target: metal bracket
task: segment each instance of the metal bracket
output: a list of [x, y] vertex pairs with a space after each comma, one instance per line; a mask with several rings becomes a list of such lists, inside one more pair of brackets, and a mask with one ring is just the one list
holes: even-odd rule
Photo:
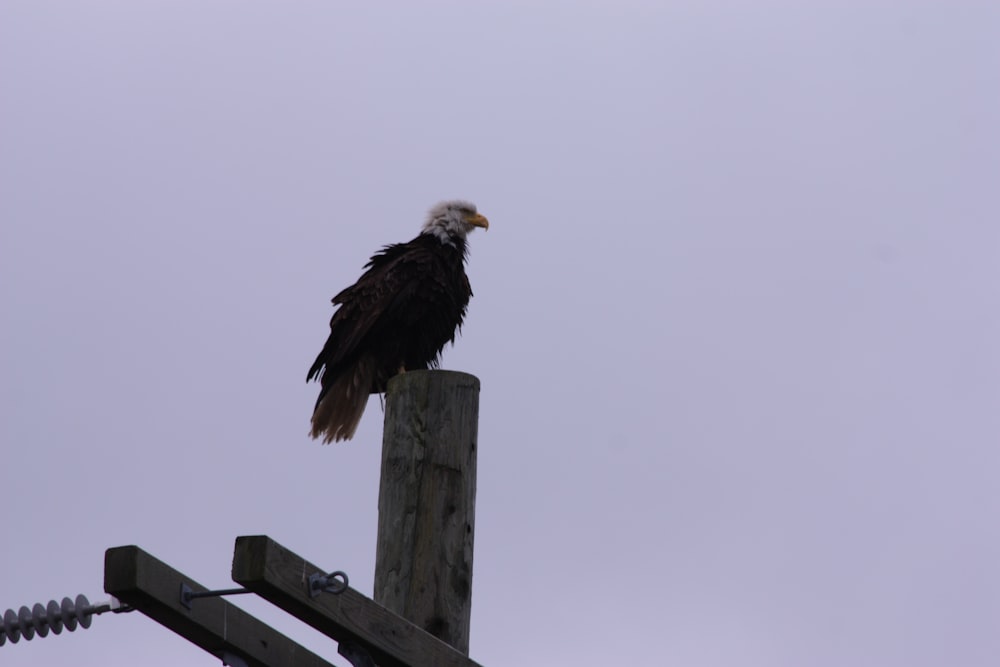
[[221, 657], [223, 665], [234, 667], [249, 667], [247, 661], [241, 657], [228, 651], [224, 651]]
[[378, 667], [370, 655], [364, 648], [357, 644], [349, 642], [341, 642], [338, 646], [338, 653], [346, 659], [355, 667]]
[[192, 609], [191, 600], [199, 598], [225, 596], [232, 595], [247, 594], [253, 592], [245, 588], [224, 589], [209, 591], [194, 592], [192, 588], [185, 583], [181, 583], [180, 588], [180, 604], [188, 610]]

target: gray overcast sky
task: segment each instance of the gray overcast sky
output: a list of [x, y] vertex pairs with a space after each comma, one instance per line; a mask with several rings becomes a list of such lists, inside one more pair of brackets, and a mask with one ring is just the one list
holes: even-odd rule
[[[0, 556], [0, 610], [78, 593], [102, 600], [103, 550], [135, 543], [209, 586], [228, 587], [233, 541], [237, 535], [266, 533], [309, 559], [343, 570], [369, 595], [373, 573], [381, 411], [373, 400], [352, 443], [323, 447], [305, 436], [316, 389], [303, 379], [327, 332], [331, 296], [355, 279], [374, 249], [415, 236], [427, 208], [442, 198], [468, 197], [491, 219], [491, 231], [470, 236], [473, 299], [464, 333], [443, 363], [482, 379], [472, 656], [484, 665], [660, 665], [734, 667], [994, 666], [1000, 658], [1000, 49], [1000, 4], [990, 1], [269, 3], [4, 0], [0, 5], [0, 344], [3, 528]], [[3, 667], [73, 664], [214, 665], [217, 661], [142, 615], [97, 618], [90, 630], [0, 647]], [[241, 598], [237, 602], [340, 665], [334, 646], [267, 604]]]

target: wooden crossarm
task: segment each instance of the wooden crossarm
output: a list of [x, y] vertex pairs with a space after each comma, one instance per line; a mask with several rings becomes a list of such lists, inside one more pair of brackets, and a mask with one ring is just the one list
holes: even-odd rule
[[314, 628], [339, 642], [349, 642], [362, 646], [380, 667], [480, 667], [476, 662], [415, 625], [389, 611], [350, 587], [341, 594], [323, 593], [315, 597], [309, 596], [308, 579], [310, 575], [328, 573], [265, 536], [243, 536], [236, 539], [232, 575], [233, 580], [258, 594]]
[[172, 568], [135, 546], [122, 546], [106, 550], [104, 588], [106, 592], [131, 606], [220, 659], [227, 653], [243, 658], [251, 667], [334, 667], [329, 663], [241, 609], [219, 597], [192, 599], [190, 610], [181, 604], [181, 585], [186, 583], [195, 593], [208, 590], [182, 573]]

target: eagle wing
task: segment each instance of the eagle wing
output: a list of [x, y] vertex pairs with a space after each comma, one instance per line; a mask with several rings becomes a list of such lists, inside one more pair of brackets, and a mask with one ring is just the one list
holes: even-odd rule
[[387, 246], [370, 260], [365, 271], [355, 284], [343, 290], [332, 299], [333, 304], [339, 306], [331, 318], [330, 327], [331, 331], [326, 343], [308, 373], [307, 380], [319, 378], [356, 358], [364, 350], [366, 341], [374, 332], [378, 332], [398, 318], [401, 305], [412, 299], [419, 289], [431, 276], [435, 260], [427, 250], [413, 242]]

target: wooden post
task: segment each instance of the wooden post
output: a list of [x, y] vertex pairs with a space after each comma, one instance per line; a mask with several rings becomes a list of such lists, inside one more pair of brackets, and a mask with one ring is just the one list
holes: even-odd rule
[[373, 600], [468, 655], [472, 580], [479, 381], [474, 375], [450, 371], [410, 371], [392, 378], [387, 386], [382, 458], [374, 596]]

